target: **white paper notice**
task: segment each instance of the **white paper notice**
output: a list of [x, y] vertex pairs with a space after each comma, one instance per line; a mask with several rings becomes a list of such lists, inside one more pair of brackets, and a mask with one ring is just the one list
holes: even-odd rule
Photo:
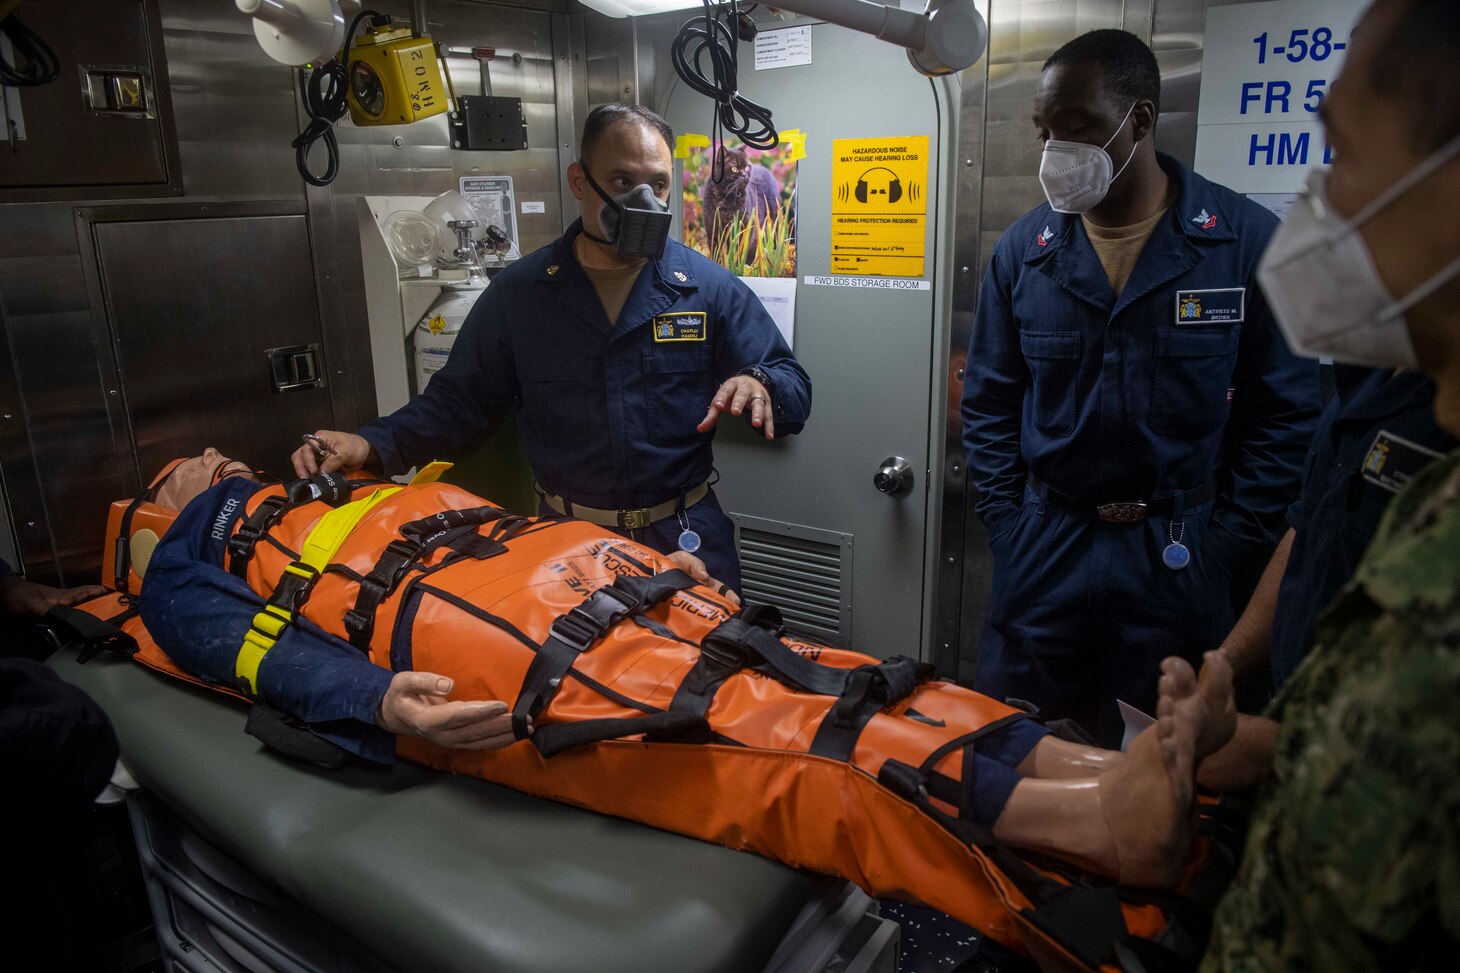
[[1121, 746], [1122, 751], [1128, 750], [1133, 739], [1142, 731], [1155, 724], [1156, 719], [1121, 700], [1117, 700], [1118, 709], [1124, 723], [1125, 730]]
[[781, 333], [788, 346], [794, 348], [794, 329], [795, 305], [797, 281], [791, 278], [740, 277], [742, 281], [756, 294]]
[[1248, 198], [1270, 210], [1281, 220], [1285, 220], [1298, 197], [1296, 193], [1248, 193]]
[[529, 201], [523, 200], [520, 205], [522, 214], [544, 214], [546, 211], [545, 201]]
[[811, 64], [813, 60], [811, 26], [783, 28], [759, 32], [754, 41], [755, 63], [756, 70], [761, 70]]

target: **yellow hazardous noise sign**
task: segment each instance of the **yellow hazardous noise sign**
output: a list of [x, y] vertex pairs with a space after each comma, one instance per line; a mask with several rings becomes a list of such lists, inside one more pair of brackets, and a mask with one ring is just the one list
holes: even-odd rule
[[836, 139], [833, 148], [833, 193], [831, 243], [831, 273], [847, 275], [920, 277], [924, 274], [929, 140], [926, 135], [895, 138]]

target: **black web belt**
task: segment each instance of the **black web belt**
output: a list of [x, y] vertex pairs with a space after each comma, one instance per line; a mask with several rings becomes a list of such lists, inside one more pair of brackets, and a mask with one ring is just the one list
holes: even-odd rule
[[1028, 483], [1037, 492], [1044, 492], [1049, 503], [1104, 521], [1116, 523], [1131, 523], [1140, 521], [1153, 514], [1179, 514], [1183, 510], [1198, 506], [1213, 499], [1217, 492], [1215, 479], [1209, 479], [1196, 489], [1150, 500], [1094, 501], [1066, 494], [1041, 481], [1031, 474]]

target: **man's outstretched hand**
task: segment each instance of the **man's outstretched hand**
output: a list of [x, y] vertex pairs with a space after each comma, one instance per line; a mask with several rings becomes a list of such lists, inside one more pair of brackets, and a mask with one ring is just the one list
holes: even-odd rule
[[373, 450], [369, 442], [362, 437], [351, 433], [320, 429], [313, 434], [335, 452], [325, 454], [321, 461], [315, 446], [307, 443], [299, 447], [291, 456], [292, 465], [297, 476], [304, 477], [341, 470], [347, 473], [363, 468], [372, 458]]
[[704, 433], [716, 427], [722, 413], [728, 412], [739, 417], [749, 408], [751, 416], [751, 424], [762, 431], [767, 440], [774, 439], [774, 420], [768, 391], [759, 381], [747, 375], [739, 375], [726, 380], [716, 392], [704, 418], [697, 427], [697, 432]]
[[454, 684], [449, 678], [428, 672], [404, 671], [393, 676], [380, 708], [376, 724], [388, 732], [421, 737], [439, 746], [475, 750], [495, 749], [512, 744], [511, 719], [507, 705], [500, 701], [453, 701], [446, 699]]

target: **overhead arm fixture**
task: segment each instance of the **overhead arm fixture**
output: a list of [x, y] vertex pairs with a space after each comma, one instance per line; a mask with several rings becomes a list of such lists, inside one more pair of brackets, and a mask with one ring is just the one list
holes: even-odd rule
[[[770, 0], [775, 7], [871, 35], [907, 49], [910, 62], [917, 71], [928, 76], [939, 76], [958, 72], [976, 63], [986, 50], [988, 36], [987, 26], [974, 0], [931, 0], [922, 14], [867, 0]], [[590, 8], [611, 17], [636, 16], [701, 6], [700, 0], [581, 0]]]

